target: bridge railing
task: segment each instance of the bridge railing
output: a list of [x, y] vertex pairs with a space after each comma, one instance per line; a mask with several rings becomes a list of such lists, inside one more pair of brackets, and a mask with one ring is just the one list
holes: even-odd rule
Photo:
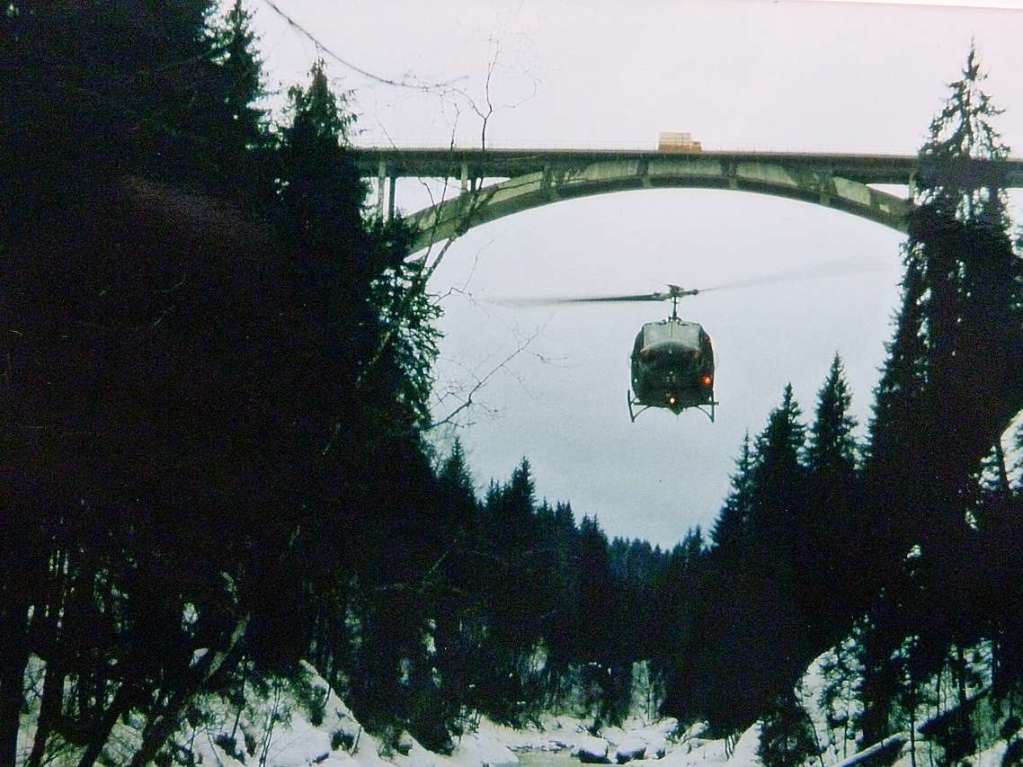
[[[748, 142], [716, 143], [712, 141], [701, 141], [703, 152], [755, 153], [778, 154], [829, 154], [850, 155], [911, 156], [917, 153], [919, 147], [887, 144], [833, 144], [825, 143], [797, 146]], [[486, 149], [510, 151], [514, 150], [599, 152], [608, 151], [658, 151], [657, 139], [597, 140], [587, 139], [578, 141], [542, 139], [512, 140], [487, 140]], [[481, 147], [478, 142], [456, 143], [453, 147], [447, 142], [440, 142], [373, 140], [364, 139], [352, 148], [359, 150], [428, 150], [435, 151], [450, 148], [454, 151], [478, 151]]]

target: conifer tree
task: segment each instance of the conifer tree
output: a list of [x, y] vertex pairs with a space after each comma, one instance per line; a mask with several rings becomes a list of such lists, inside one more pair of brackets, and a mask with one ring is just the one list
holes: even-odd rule
[[265, 205], [269, 185], [264, 173], [269, 167], [268, 145], [270, 140], [267, 130], [265, 110], [258, 104], [265, 95], [261, 75], [262, 63], [255, 49], [257, 38], [252, 28], [252, 13], [245, 8], [242, 0], [235, 0], [215, 32], [224, 87], [222, 106], [229, 118], [225, 123], [228, 128], [215, 144], [221, 153], [220, 176], [237, 191], [252, 193], [246, 186], [255, 185]]
[[[911, 221], [907, 258], [918, 262], [922, 287], [922, 333], [926, 343], [929, 436], [931, 452], [929, 483], [935, 488], [936, 502], [924, 531], [940, 542], [954, 533], [969, 476], [989, 449], [1007, 407], [1023, 403], [1015, 385], [1019, 376], [1004, 361], [1020, 350], [1020, 316], [1015, 312], [1021, 287], [1014, 278], [1020, 273], [1007, 231], [1003, 162], [1009, 153], [991, 122], [999, 113], [982, 87], [984, 79], [975, 50], [971, 47], [961, 79], [950, 84], [950, 95], [940, 114], [932, 121], [928, 140], [921, 150], [920, 204]], [[950, 405], [954, 410], [955, 432], [940, 426], [951, 419], [943, 417]]]
[[855, 718], [859, 716], [860, 712], [855, 695], [861, 671], [856, 660], [857, 642], [855, 628], [853, 634], [837, 644], [827, 653], [821, 666], [821, 676], [823, 681], [818, 700], [827, 727], [831, 734], [830, 740], [834, 748], [834, 756], [843, 761], [849, 756], [850, 741], [855, 741]]
[[760, 737], [757, 754], [765, 767], [797, 767], [818, 756], [820, 751], [812, 721], [793, 691], [789, 690], [776, 697], [762, 719]]
[[849, 481], [856, 468], [857, 445], [853, 433], [856, 423], [855, 419], [849, 412], [852, 399], [840, 356], [836, 353], [827, 378], [818, 393], [816, 417], [810, 431], [807, 453], [807, 466], [810, 472], [819, 476], [824, 480]]
[[820, 620], [841, 625], [847, 615], [853, 595], [845, 584], [849, 582], [848, 574], [862, 568], [863, 545], [851, 531], [862, 516], [858, 501], [856, 467], [858, 449], [853, 433], [856, 423], [850, 412], [851, 396], [840, 357], [836, 353], [826, 379], [818, 393], [815, 420], [811, 426], [806, 452], [808, 480], [804, 534], [801, 539], [799, 560], [803, 571], [799, 578], [803, 587], [801, 591], [806, 608]]
[[454, 498], [453, 503], [475, 508], [475, 491], [472, 477], [461, 440], [456, 438], [452, 446], [451, 452], [443, 463], [438, 474], [438, 478], [442, 487], [448, 491]]
[[915, 431], [896, 430], [904, 461], [915, 466], [916, 483], [888, 490], [896, 494], [903, 557], [909, 545], [920, 544], [921, 556], [914, 566], [915, 597], [909, 602], [919, 609], [914, 627], [928, 642], [937, 640], [960, 645], [972, 640], [976, 630], [970, 617], [983, 596], [964, 587], [976, 581], [975, 565], [963, 554], [978, 545], [967, 514], [976, 503], [981, 465], [1005, 425], [1006, 416], [1023, 407], [1023, 380], [1017, 366], [1009, 362], [1023, 351], [1020, 268], [1009, 238], [1004, 187], [1006, 149], [992, 123], [999, 112], [982, 88], [984, 79], [975, 50], [971, 48], [960, 79], [950, 84], [950, 97], [931, 125], [930, 136], [921, 151], [920, 204], [911, 217], [906, 256], [919, 275], [920, 338], [923, 344], [923, 388], [914, 405], [918, 413]]
[[731, 489], [711, 531], [711, 540], [721, 556], [733, 556], [741, 553], [742, 547], [746, 544], [753, 496], [753, 469], [754, 465], [750, 438], [748, 430], [744, 436], [739, 455], [736, 461], [736, 469], [731, 478]]
[[805, 472], [800, 459], [804, 449], [805, 428], [801, 422], [801, 411], [794, 397], [791, 384], [786, 384], [781, 404], [770, 413], [765, 430], [755, 439], [757, 460], [752, 473], [753, 493], [753, 511], [751, 523], [755, 537], [766, 545], [789, 547], [800, 534], [801, 513], [805, 486]]
[[577, 559], [579, 597], [573, 620], [577, 633], [577, 658], [583, 665], [582, 683], [584, 688], [585, 702], [594, 716], [593, 731], [601, 728], [604, 724], [617, 722], [621, 700], [616, 700], [614, 684], [616, 653], [612, 622], [603, 618], [607, 613], [616, 614], [616, 605], [609, 603], [615, 592], [607, 539], [596, 519], [584, 516], [579, 528]]
[[[927, 448], [928, 436], [925, 427], [925, 388], [927, 384], [927, 353], [923, 330], [922, 298], [925, 290], [920, 267], [915, 259], [907, 257], [902, 285], [902, 299], [893, 340], [887, 345], [888, 355], [881, 372], [881, 378], [874, 392], [873, 416], [869, 426], [869, 448], [865, 471], [871, 506], [874, 510], [873, 524], [881, 531], [870, 553], [870, 561], [874, 563], [867, 571], [877, 574], [890, 571], [903, 557], [913, 541], [914, 511], [919, 505], [919, 485], [911, 480]], [[879, 584], [870, 584], [866, 591], [873, 592]]]

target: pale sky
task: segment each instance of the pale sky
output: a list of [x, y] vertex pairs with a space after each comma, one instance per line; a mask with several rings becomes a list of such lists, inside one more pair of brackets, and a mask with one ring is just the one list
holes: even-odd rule
[[[897, 301], [900, 234], [873, 223], [815, 205], [747, 193], [710, 190], [642, 190], [560, 202], [475, 228], [451, 247], [430, 288], [440, 294], [459, 288], [445, 299], [438, 392], [471, 386], [529, 338], [528, 346], [489, 379], [459, 431], [481, 490], [492, 477], [505, 480], [523, 454], [532, 462], [539, 496], [570, 501], [578, 516], [596, 514], [607, 532], [672, 546], [691, 525], [710, 526], [720, 507], [743, 433], [758, 433], [790, 380], [808, 421], [834, 352], [843, 355], [860, 424], [865, 424]], [[1019, 3], [990, 2], [983, 8], [746, 0], [612, 2], [543, 0], [448, 2], [279, 0], [276, 5], [347, 63], [386, 80], [431, 88], [397, 87], [366, 76], [325, 55], [334, 87], [351, 90], [361, 145], [479, 145], [486, 75], [493, 62], [487, 141], [491, 146], [655, 148], [658, 131], [690, 131], [708, 149], [735, 149], [915, 153], [974, 39], [989, 78], [986, 89], [1005, 112], [996, 122], [1015, 154], [1023, 154], [1023, 105], [1020, 92], [1023, 24]], [[524, 309], [493, 304], [498, 297], [653, 292], [670, 283], [699, 287], [776, 271], [821, 268], [832, 275], [688, 299], [679, 313], [704, 325], [715, 341], [719, 414], [715, 424], [697, 412], [650, 411], [631, 424], [625, 404], [632, 339], [643, 322], [664, 317], [669, 307], [653, 304]], [[275, 13], [265, 0], [251, 0], [271, 89], [304, 79], [318, 47]], [[398, 208], [412, 213], [427, 199], [421, 185], [409, 180], [398, 187]], [[452, 397], [436, 405], [439, 418], [460, 401]]]

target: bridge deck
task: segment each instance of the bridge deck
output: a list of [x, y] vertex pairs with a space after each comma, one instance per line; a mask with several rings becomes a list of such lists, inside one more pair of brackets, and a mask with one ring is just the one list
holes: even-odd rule
[[[469, 178], [509, 178], [561, 167], [571, 167], [612, 160], [714, 159], [726, 163], [756, 162], [819, 170], [827, 169], [832, 175], [867, 184], [907, 184], [919, 165], [917, 155], [902, 155], [821, 153], [705, 151], [697, 153], [674, 152], [634, 149], [493, 149], [436, 147], [408, 148], [369, 147], [352, 149], [356, 165], [363, 177], [377, 177], [383, 162], [388, 177], [460, 178], [464, 163]], [[1023, 188], [1023, 159], [1013, 158], [1007, 161], [1007, 187]]]

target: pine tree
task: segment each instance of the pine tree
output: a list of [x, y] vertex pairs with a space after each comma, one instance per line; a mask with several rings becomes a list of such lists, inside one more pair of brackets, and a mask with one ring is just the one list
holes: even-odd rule
[[[881, 378], [874, 392], [873, 416], [869, 428], [869, 448], [865, 471], [870, 506], [874, 513], [871, 523], [882, 531], [871, 548], [865, 548], [872, 566], [864, 569], [877, 575], [888, 572], [900, 562], [916, 537], [914, 532], [916, 511], [920, 504], [919, 483], [912, 481], [925, 454], [929, 440], [926, 427], [925, 394], [928, 381], [926, 344], [924, 339], [922, 300], [925, 291], [920, 266], [915, 259], [907, 258], [902, 283], [902, 301], [893, 340], [887, 345], [888, 355], [881, 372]], [[865, 591], [872, 593], [879, 584], [866, 585]]]
[[[693, 611], [695, 628], [691, 645], [672, 667], [664, 709], [672, 714], [689, 718], [703, 715], [717, 728], [727, 732], [747, 726], [780, 692], [791, 686], [820, 646], [819, 628], [801, 609], [801, 595], [804, 585], [797, 576], [805, 571], [800, 560], [802, 538], [808, 528], [805, 509], [806, 471], [799, 458], [804, 449], [805, 430], [800, 421], [800, 411], [790, 385], [785, 388], [781, 404], [770, 413], [765, 429], [757, 436], [750, 474], [751, 491], [747, 543], [734, 554], [718, 547], [711, 550]], [[772, 643], [763, 643], [765, 633], [772, 637]]]
[[856, 633], [840, 642], [826, 654], [820, 669], [823, 682], [819, 695], [818, 704], [824, 716], [826, 725], [831, 734], [830, 740], [834, 747], [834, 756], [840, 760], [847, 759], [850, 742], [854, 740], [854, 720], [860, 713], [855, 697], [857, 683], [861, 673], [856, 657]]
[[922, 333], [927, 345], [927, 379], [931, 416], [946, 412], [950, 401], [954, 407], [955, 433], [938, 428], [931, 436], [936, 452], [948, 452], [934, 480], [944, 485], [938, 493], [949, 499], [961, 491], [965, 473], [973, 470], [992, 444], [998, 417], [1021, 396], [1012, 389], [1016, 374], [1006, 368], [1005, 358], [1020, 348], [1019, 315], [1013, 309], [1019, 304], [1018, 263], [1008, 237], [1003, 162], [1009, 153], [991, 122], [999, 113], [981, 87], [986, 76], [981, 72], [976, 51], [971, 47], [961, 79], [950, 84], [951, 96], [931, 125], [929, 138], [921, 150], [920, 204], [911, 221], [907, 257], [919, 263], [922, 288]]
[[215, 38], [220, 54], [217, 59], [221, 67], [224, 90], [221, 107], [228, 114], [223, 135], [217, 140], [217, 147], [221, 153], [221, 176], [228, 185], [241, 192], [252, 191], [245, 188], [254, 184], [264, 198], [268, 191], [267, 179], [261, 177], [269, 159], [269, 137], [266, 124], [266, 111], [258, 105], [265, 95], [261, 77], [262, 63], [255, 49], [257, 37], [252, 28], [252, 14], [244, 6], [242, 0], [236, 0], [215, 32]]
[[849, 412], [852, 399], [840, 356], [836, 353], [827, 378], [818, 393], [816, 418], [811, 428], [807, 453], [807, 466], [810, 472], [827, 481], [848, 482], [856, 469], [857, 446], [853, 431], [856, 425], [855, 419]]
[[536, 516], [535, 488], [530, 462], [524, 457], [513, 472], [509, 483], [497, 486], [487, 497], [482, 516], [490, 564], [485, 571], [482, 589], [487, 610], [487, 641], [483, 651], [480, 688], [479, 692], [484, 709], [501, 721], [518, 724], [542, 698], [543, 688], [534, 675], [531, 659], [542, 637], [542, 605], [550, 605], [550, 586], [540, 565], [543, 560], [536, 557], [540, 529]]
[[594, 717], [593, 730], [597, 730], [605, 724], [615, 722], [618, 712], [612, 682], [617, 649], [614, 645], [612, 622], [603, 618], [608, 614], [617, 614], [616, 606], [612, 602], [615, 591], [607, 539], [596, 519], [584, 516], [580, 524], [576, 564], [579, 574], [579, 597], [573, 618], [577, 633], [576, 659], [583, 667], [582, 681], [584, 690], [584, 702]]
[[711, 531], [711, 541], [720, 552], [719, 556], [733, 556], [740, 555], [748, 534], [753, 494], [753, 472], [754, 462], [751, 450], [751, 441], [748, 430], [744, 436], [739, 455], [736, 461], [736, 469], [731, 478], [731, 489]]
[[803, 571], [799, 576], [804, 604], [820, 621], [841, 625], [855, 596], [846, 585], [849, 573], [861, 568], [864, 545], [849, 531], [863, 515], [859, 504], [856, 465], [858, 449], [853, 433], [856, 423], [850, 412], [851, 396], [840, 357], [836, 354], [826, 379], [818, 393], [815, 419], [811, 427], [806, 453], [808, 480], [804, 534], [801, 540], [799, 560]]
[[[973, 581], [962, 555], [976, 537], [966, 520], [977, 495], [981, 464], [1009, 417], [1023, 405], [1023, 378], [1013, 360], [1023, 349], [1020, 307], [1019, 259], [1014, 255], [1007, 229], [1004, 161], [1008, 153], [992, 123], [999, 112], [982, 88], [984, 79], [975, 50], [971, 48], [961, 79], [950, 84], [950, 97], [931, 125], [929, 138], [921, 151], [920, 203], [910, 221], [907, 260], [916, 266], [920, 280], [920, 334], [924, 344], [925, 384], [916, 406], [920, 413], [917, 434], [900, 434], [901, 441], [910, 447], [909, 459], [915, 463], [918, 490], [901, 504], [910, 542], [922, 546], [917, 579], [925, 596], [946, 593], [942, 603], [921, 608], [920, 619], [934, 624], [921, 633], [950, 633], [949, 640], [966, 641], [961, 632], [967, 621], [954, 619], [955, 613], [972, 610], [973, 598], [939, 584], [963, 584]], [[949, 593], [962, 598], [950, 604]]]
[[804, 450], [805, 428], [800, 421], [801, 411], [794, 398], [791, 384], [787, 384], [783, 392], [782, 403], [770, 413], [765, 430], [755, 439], [757, 460], [752, 473], [753, 495], [753, 513], [751, 517], [751, 528], [756, 538], [772, 546], [789, 546], [803, 532], [799, 529], [805, 486], [805, 471], [799, 459]]
[[793, 692], [788, 691], [776, 697], [762, 719], [760, 738], [757, 754], [765, 767], [799, 767], [809, 760], [818, 756], [821, 752], [811, 719]]
[[464, 449], [460, 439], [456, 438], [448, 457], [444, 462], [439, 472], [439, 479], [443, 487], [449, 489], [452, 494], [456, 494], [466, 501], [471, 501], [475, 506], [475, 491], [472, 476], [467, 461]]
[[981, 86], [988, 75], [982, 73], [976, 49], [972, 44], [960, 79], [949, 84], [950, 94], [942, 110], [930, 123], [929, 136], [920, 151], [921, 172], [918, 184], [922, 204], [935, 208], [946, 220], [981, 221], [996, 232], [1003, 232], [1007, 223], [1005, 207], [1004, 168], [995, 163], [979, 165], [972, 160], [1006, 160], [1009, 150], [1001, 141], [1001, 136], [991, 123], [991, 119], [1002, 113]]

